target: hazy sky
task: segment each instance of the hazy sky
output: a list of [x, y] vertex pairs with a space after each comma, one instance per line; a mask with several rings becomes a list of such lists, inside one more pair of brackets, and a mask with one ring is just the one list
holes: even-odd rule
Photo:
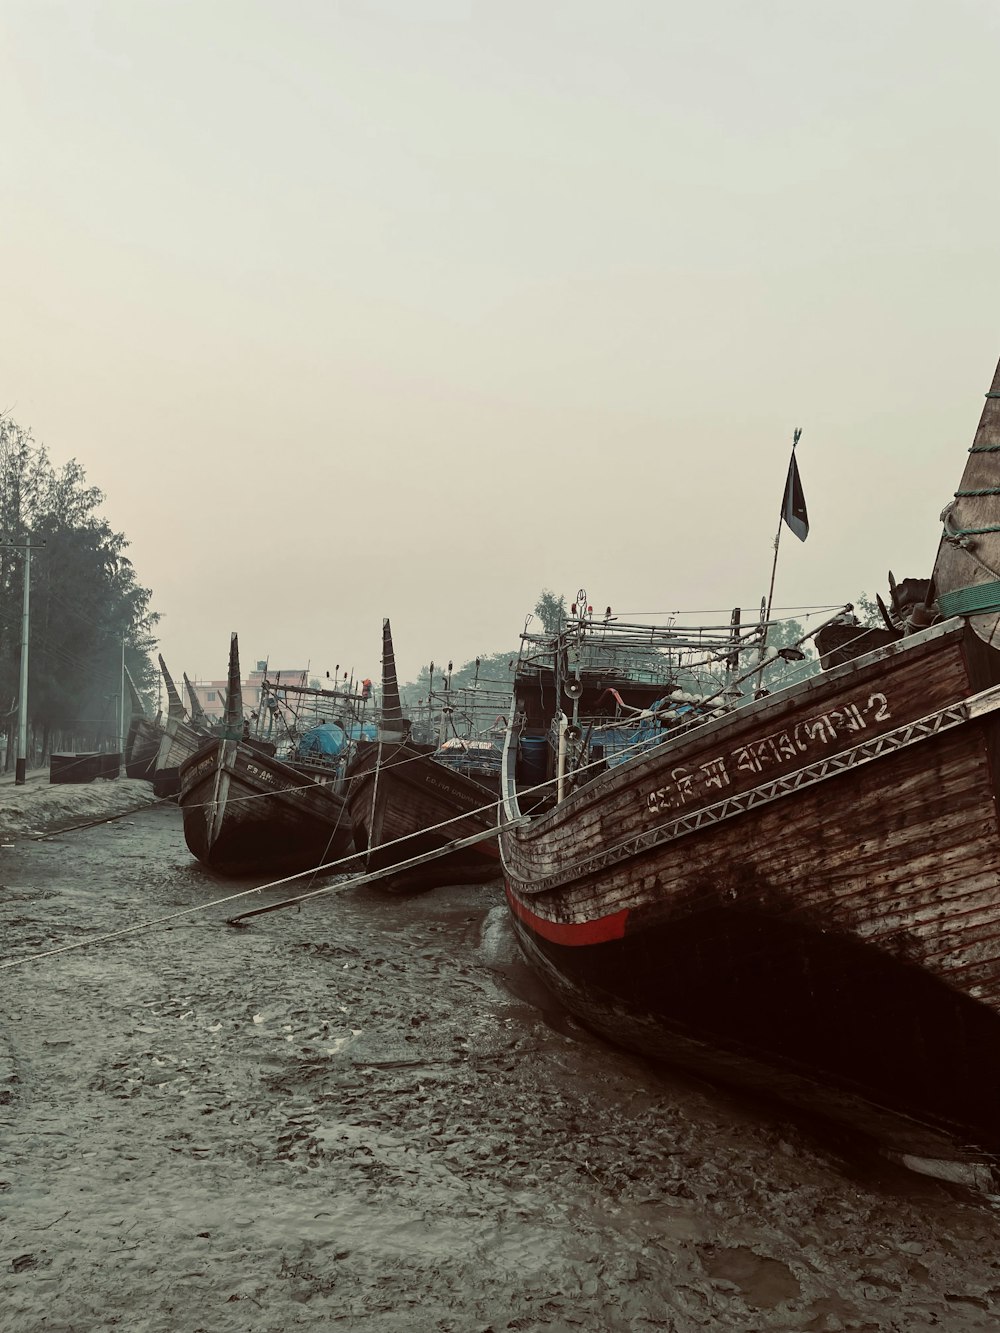
[[191, 0], [0, 0], [0, 401], [60, 462], [76, 456], [107, 495], [106, 517], [128, 536], [139, 580], [153, 589], [164, 654], [175, 675], [221, 676], [231, 629], [239, 630], [243, 659], [377, 675], [382, 616], [392, 617], [401, 672], [512, 646], [543, 585], [622, 612], [756, 606], [766, 592], [792, 429], [804, 428], [798, 458], [813, 529], [805, 545], [784, 532], [776, 604], [839, 604], [896, 576], [929, 574], [943, 506], [956, 486], [1000, 349], [1000, 9], [995, 0], [703, 0], [483, 0]]

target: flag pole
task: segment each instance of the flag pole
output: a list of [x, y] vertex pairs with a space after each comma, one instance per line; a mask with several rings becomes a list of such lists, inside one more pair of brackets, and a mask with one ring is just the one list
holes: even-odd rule
[[[776, 535], [774, 541], [774, 556], [767, 605], [766, 618], [769, 622], [772, 605], [781, 532], [784, 519], [784, 501], [783, 503]], [[793, 455], [802, 433], [801, 428], [796, 427], [793, 436], [792, 451]]]
[[[758, 659], [759, 667], [754, 695], [755, 699], [763, 696], [762, 677], [773, 599], [782, 526], [785, 518], [785, 494], [783, 494], [781, 510], [776, 534], [773, 545], [774, 551], [769, 589], [764, 616], [764, 621]], [[797, 427], [793, 431], [792, 458], [802, 433], [801, 428]]]

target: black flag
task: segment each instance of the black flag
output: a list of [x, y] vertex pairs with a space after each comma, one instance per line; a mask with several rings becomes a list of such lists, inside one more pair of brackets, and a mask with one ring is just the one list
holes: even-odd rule
[[789, 466], [783, 500], [781, 517], [795, 535], [803, 542], [809, 533], [809, 522], [806, 504], [797, 466], [795, 452], [793, 448]]

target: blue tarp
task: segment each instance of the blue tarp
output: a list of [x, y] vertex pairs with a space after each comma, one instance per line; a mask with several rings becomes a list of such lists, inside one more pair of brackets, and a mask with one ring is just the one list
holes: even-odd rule
[[324, 723], [311, 729], [302, 736], [298, 748], [300, 754], [326, 758], [336, 758], [342, 753], [348, 743], [346, 735], [342, 727], [335, 723]]
[[[610, 767], [624, 762], [645, 750], [660, 743], [670, 734], [672, 727], [650, 717], [644, 717], [632, 726], [621, 726], [610, 729], [603, 729], [594, 735], [594, 742], [603, 744], [605, 748], [605, 761]], [[694, 710], [688, 704], [676, 704], [671, 708], [674, 714], [673, 727], [682, 721], [687, 721]], [[672, 707], [669, 696], [652, 703], [651, 712]]]

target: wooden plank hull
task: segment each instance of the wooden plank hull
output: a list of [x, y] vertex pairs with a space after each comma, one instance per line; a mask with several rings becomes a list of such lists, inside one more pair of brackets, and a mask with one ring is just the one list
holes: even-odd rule
[[[604, 1035], [640, 1051], [697, 1064], [835, 1112], [865, 1104], [870, 1126], [893, 1117], [912, 1152], [917, 1137], [949, 1132], [1000, 1151], [1000, 845], [994, 776], [999, 731], [994, 695], [970, 710], [962, 702], [997, 683], [997, 661], [956, 621], [853, 662], [671, 741], [599, 777], [527, 827], [505, 829], [500, 836], [509, 904], [525, 953], [571, 1009]], [[507, 757], [508, 817], [519, 814]]]
[[[496, 826], [496, 794], [439, 763], [413, 743], [374, 743], [361, 746], [347, 773], [348, 801], [356, 845], [365, 851], [367, 869], [379, 870]], [[383, 881], [386, 888], [416, 890], [452, 883], [471, 883], [500, 878], [497, 843], [488, 840]]]
[[298, 872], [329, 863], [351, 852], [351, 826], [344, 799], [329, 785], [239, 741], [216, 738], [205, 743], [181, 768], [179, 802], [183, 809], [185, 841], [192, 854], [214, 870], [226, 875], [260, 875]]
[[205, 741], [204, 734], [197, 732], [185, 722], [175, 717], [168, 717], [164, 726], [154, 767], [153, 777], [154, 791], [158, 798], [177, 796], [180, 791], [180, 767], [192, 757]]
[[135, 717], [131, 723], [125, 745], [125, 767], [127, 777], [152, 781], [163, 732], [161, 727], [145, 717]]

